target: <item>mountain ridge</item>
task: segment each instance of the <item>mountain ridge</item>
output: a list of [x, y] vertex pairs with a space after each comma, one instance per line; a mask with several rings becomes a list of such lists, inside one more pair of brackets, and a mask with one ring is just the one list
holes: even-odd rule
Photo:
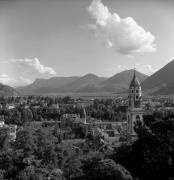
[[16, 96], [20, 94], [17, 92], [18, 91], [13, 88], [7, 85], [0, 83], [0, 96]]
[[[31, 84], [27, 86], [18, 88], [16, 89], [23, 94], [31, 94], [54, 93], [58, 92], [59, 93], [66, 93], [73, 92], [71, 93], [88, 92], [119, 92], [128, 88], [130, 81], [133, 76], [134, 70], [132, 69], [130, 70], [126, 70], [116, 74], [110, 78], [102, 77], [96, 75], [91, 73], [89, 73], [81, 77], [77, 76], [67, 77], [55, 77], [48, 79], [37, 79]], [[140, 80], [141, 83], [145, 78], [148, 76], [137, 71], [136, 72], [137, 76]], [[120, 77], [125, 77], [123, 78]]]
[[151, 91], [151, 94], [154, 95], [163, 95], [174, 94], [174, 78], [173, 80], [172, 76], [174, 72], [174, 60], [172, 60], [164, 66], [153, 74], [143, 81], [142, 85], [142, 89], [144, 89], [146, 91]]

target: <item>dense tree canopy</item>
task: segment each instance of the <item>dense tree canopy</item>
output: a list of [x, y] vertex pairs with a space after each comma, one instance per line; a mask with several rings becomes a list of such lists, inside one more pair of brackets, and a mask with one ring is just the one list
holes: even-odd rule
[[168, 180], [174, 176], [174, 137], [174, 121], [169, 119], [162, 119], [156, 118], [155, 114], [151, 116], [144, 117], [144, 124], [137, 122], [135, 129], [138, 135], [138, 139], [131, 144], [124, 144], [116, 149], [115, 154], [114, 152], [110, 157], [128, 169], [134, 177], [145, 180], [154, 179], [163, 179]]
[[[80, 123], [73, 127], [71, 126], [60, 128], [58, 121], [62, 114], [67, 113], [71, 114], [76, 113], [83, 115], [83, 109], [72, 104], [73, 100], [69, 97], [60, 98], [44, 97], [38, 97], [28, 96], [30, 97], [0, 98], [2, 105], [13, 102], [18, 104], [15, 108], [9, 109], [5, 108], [0, 110], [0, 115], [4, 115], [5, 123], [18, 125], [16, 137], [16, 141], [9, 141], [9, 136], [8, 129], [4, 128], [0, 128], [0, 179], [19, 180], [44, 180], [48, 179], [55, 180], [59, 179], [62, 180], [66, 179], [71, 180], [95, 180], [99, 179], [104, 180], [133, 180], [133, 178], [137, 180], [153, 180], [157, 179], [170, 180], [174, 179], [174, 124], [172, 112], [163, 113], [158, 111], [151, 115], [144, 116], [144, 123], [137, 122], [135, 128], [138, 138], [132, 142], [129, 135], [125, 133], [121, 133], [120, 146], [109, 148], [111, 146], [102, 133], [97, 135], [91, 134], [86, 137], [84, 125]], [[121, 113], [115, 99], [101, 99], [99, 100], [94, 100], [93, 104], [89, 105], [86, 109], [88, 115], [94, 118], [112, 121], [116, 121]], [[60, 108], [54, 108], [56, 103], [60, 104]]]

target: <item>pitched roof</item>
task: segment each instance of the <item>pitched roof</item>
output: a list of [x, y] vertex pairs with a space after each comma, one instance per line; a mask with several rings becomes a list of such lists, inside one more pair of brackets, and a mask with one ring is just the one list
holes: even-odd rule
[[137, 77], [136, 76], [136, 71], [134, 69], [134, 73], [133, 78], [130, 84], [130, 87], [140, 87], [140, 83]]

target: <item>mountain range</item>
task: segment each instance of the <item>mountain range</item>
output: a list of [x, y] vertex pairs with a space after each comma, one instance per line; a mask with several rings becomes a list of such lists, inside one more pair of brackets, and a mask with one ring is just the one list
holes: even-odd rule
[[[72, 77], [55, 77], [48, 79], [37, 79], [31, 84], [27, 86], [17, 88], [18, 91], [22, 94], [35, 94], [56, 93], [84, 93], [105, 92], [112, 92], [117, 93], [122, 92], [128, 89], [129, 84], [133, 76], [134, 70], [132, 69], [130, 70], [126, 70], [119, 73], [109, 78], [104, 77], [100, 77], [94, 74], [89, 73], [81, 77], [76, 76]], [[140, 81], [141, 82], [147, 78], [147, 75], [141, 73], [137, 71], [136, 72], [137, 77]]]
[[[104, 77], [100, 77], [94, 74], [89, 73], [81, 77], [80, 76], [64, 77], [55, 77], [48, 79], [36, 79], [33, 83], [23, 87], [19, 87], [15, 89], [9, 86], [0, 83], [0, 95], [14, 96], [18, 94], [25, 95], [34, 94], [38, 95], [56, 93], [96, 93], [100, 92], [117, 93], [122, 93], [127, 91], [131, 80], [133, 76], [134, 70], [133, 69], [129, 70], [126, 70], [116, 74], [113, 76], [108, 78]], [[148, 76], [137, 71], [136, 70], [136, 75], [141, 82], [142, 90], [148, 94], [157, 95], [165, 95], [174, 94], [174, 80], [173, 76], [174, 72], [174, 60], [173, 60], [150, 76]]]

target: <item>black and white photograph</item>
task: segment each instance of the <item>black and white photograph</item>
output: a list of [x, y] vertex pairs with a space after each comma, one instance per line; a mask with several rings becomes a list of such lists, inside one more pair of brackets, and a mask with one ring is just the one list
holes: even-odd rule
[[174, 180], [174, 0], [0, 0], [0, 180]]

